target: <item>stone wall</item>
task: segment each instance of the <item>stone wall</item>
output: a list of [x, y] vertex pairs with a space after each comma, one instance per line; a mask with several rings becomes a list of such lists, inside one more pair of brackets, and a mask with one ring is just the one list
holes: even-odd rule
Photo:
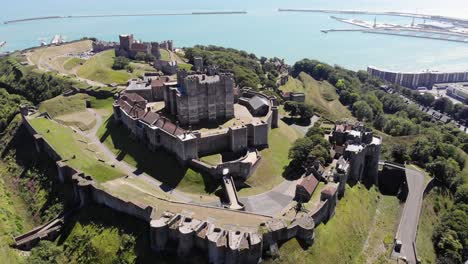
[[[223, 169], [228, 168], [229, 172], [232, 177], [237, 178], [247, 179], [253, 172], [257, 166], [260, 161], [261, 157], [258, 151], [254, 150], [254, 151], [249, 150], [246, 155], [236, 160], [222, 163], [215, 165], [210, 165], [202, 161], [194, 159], [189, 162], [192, 167], [196, 169], [207, 173], [213, 176], [217, 179], [220, 179], [222, 176]], [[249, 155], [255, 155], [255, 159], [249, 158]]]
[[[277, 251], [278, 243], [286, 241], [295, 237], [300, 240], [306, 245], [312, 245], [315, 236], [314, 231], [316, 225], [329, 219], [334, 213], [337, 200], [337, 186], [330, 186], [322, 192], [321, 205], [317, 211], [297, 216], [288, 224], [283, 220], [272, 218], [265, 222], [259, 224], [258, 229], [233, 225], [225, 228], [216, 224], [216, 220], [210, 218], [204, 219], [197, 219], [192, 217], [193, 213], [185, 210], [181, 212], [159, 212], [159, 216], [155, 217], [158, 209], [144, 204], [140, 204], [118, 198], [102, 189], [95, 183], [91, 177], [79, 172], [58, 160], [57, 165], [59, 181], [71, 181], [73, 186], [73, 196], [76, 203], [81, 207], [89, 203], [95, 203], [104, 205], [112, 209], [141, 219], [149, 223], [150, 231], [149, 236], [151, 247], [154, 251], [160, 252], [170, 249], [169, 242], [176, 246], [175, 250], [182, 259], [190, 254], [195, 247], [206, 252], [210, 263], [258, 263], [261, 259], [265, 249]], [[44, 151], [54, 159], [60, 158], [47, 141], [40, 139], [42, 144], [38, 151]], [[23, 116], [23, 122], [32, 135], [37, 135], [36, 131]], [[190, 208], [198, 207], [215, 207], [177, 202], [172, 202], [185, 205]], [[249, 214], [253, 213], [235, 211], [236, 213]], [[215, 210], [225, 210], [227, 214], [230, 210], [219, 208]], [[173, 201], [163, 200], [167, 202]]]

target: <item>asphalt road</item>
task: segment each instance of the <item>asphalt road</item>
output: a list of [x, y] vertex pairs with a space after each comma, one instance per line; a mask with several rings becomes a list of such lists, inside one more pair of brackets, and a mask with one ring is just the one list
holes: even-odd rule
[[408, 195], [404, 207], [402, 216], [397, 230], [396, 239], [402, 241], [402, 246], [400, 252], [393, 251], [392, 255], [396, 257], [402, 256], [406, 257], [408, 263], [416, 263], [416, 257], [412, 242], [415, 242], [421, 208], [424, 189], [426, 185], [425, 175], [421, 172], [416, 170], [405, 168], [408, 187]]

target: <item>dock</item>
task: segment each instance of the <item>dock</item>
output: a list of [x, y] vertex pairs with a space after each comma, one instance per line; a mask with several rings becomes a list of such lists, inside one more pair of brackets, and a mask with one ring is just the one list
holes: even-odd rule
[[1, 48], [6, 45], [6, 41], [0, 41], [0, 48]]

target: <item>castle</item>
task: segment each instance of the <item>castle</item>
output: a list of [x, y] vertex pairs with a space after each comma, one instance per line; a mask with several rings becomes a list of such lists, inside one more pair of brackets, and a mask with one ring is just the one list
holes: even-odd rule
[[165, 92], [164, 101], [171, 115], [176, 116], [181, 125], [187, 125], [198, 124], [201, 120], [213, 121], [220, 119], [229, 119], [234, 117], [234, 79], [232, 74], [222, 74], [211, 76], [203, 74], [189, 75], [184, 71], [180, 71], [177, 78], [178, 86], [174, 87], [167, 86]]
[[173, 42], [170, 40], [164, 41], [160, 43], [156, 42], [140, 42], [134, 40], [133, 34], [129, 34], [125, 35], [119, 35], [120, 45], [115, 45], [115, 52], [116, 56], [122, 56], [134, 59], [138, 53], [149, 54], [153, 55], [156, 58], [160, 58], [160, 49], [166, 49], [173, 52]]
[[[382, 139], [373, 135], [372, 129], [366, 129], [362, 123], [358, 123], [353, 125], [347, 122], [344, 122], [336, 124], [328, 139], [333, 145], [334, 158], [338, 158], [336, 168], [335, 177], [340, 179], [340, 182], [365, 182], [371, 184], [379, 185], [379, 162], [381, 149]], [[344, 185], [339, 191], [339, 197], [344, 196]]]
[[[255, 149], [268, 147], [268, 131], [278, 126], [278, 112], [276, 98], [272, 97], [247, 89], [243, 89], [237, 93], [238, 104], [235, 103], [234, 93], [235, 85], [232, 74], [209, 75], [189, 73], [182, 71], [178, 74], [178, 82], [168, 81], [167, 77], [156, 77], [151, 81], [143, 82], [139, 84], [137, 80], [131, 80], [128, 87], [124, 92], [117, 96], [113, 106], [114, 110], [114, 119], [122, 124], [131, 132], [132, 136], [148, 145], [150, 149], [155, 150], [161, 148], [173, 154], [182, 162], [187, 162], [198, 168], [203, 169], [214, 175], [220, 175], [223, 168], [228, 167], [233, 175], [246, 178], [251, 174], [254, 166], [260, 157]], [[245, 157], [234, 161], [222, 163], [214, 168], [199, 161], [200, 157], [223, 152], [232, 152]], [[151, 107], [151, 103], [160, 99], [160, 90], [164, 90], [164, 110], [154, 111]], [[212, 125], [226, 120], [231, 122], [227, 126], [208, 129], [203, 125]], [[260, 113], [251, 112], [252, 106], [264, 110]], [[192, 125], [200, 127], [200, 130], [192, 130]], [[156, 81], [162, 88], [151, 85]]]

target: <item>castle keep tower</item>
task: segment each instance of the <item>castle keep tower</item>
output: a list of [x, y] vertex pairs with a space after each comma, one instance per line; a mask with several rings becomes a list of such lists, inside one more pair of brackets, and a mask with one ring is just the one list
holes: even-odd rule
[[189, 75], [184, 71], [178, 72], [178, 79], [179, 87], [167, 88], [165, 92], [165, 101], [167, 109], [172, 115], [176, 116], [181, 125], [187, 125], [196, 124], [203, 120], [213, 121], [217, 119], [228, 119], [234, 117], [234, 97], [233, 93], [234, 85], [234, 79], [232, 74], [224, 74], [209, 76], [202, 74], [195, 74]]

